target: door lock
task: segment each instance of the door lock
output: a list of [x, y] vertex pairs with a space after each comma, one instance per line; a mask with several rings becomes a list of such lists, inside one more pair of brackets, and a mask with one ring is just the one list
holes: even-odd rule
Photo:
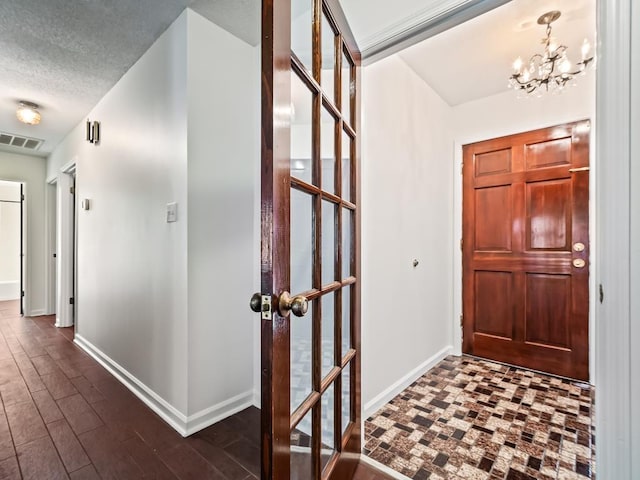
[[581, 252], [585, 250], [585, 244], [580, 242], [577, 242], [573, 244], [573, 250], [577, 252]]
[[573, 266], [577, 268], [582, 268], [586, 265], [585, 260], [581, 259], [574, 259], [572, 262]]
[[263, 295], [260, 293], [254, 293], [250, 300], [250, 306], [251, 310], [257, 313], [261, 313], [261, 319], [266, 320], [272, 320], [271, 295]]

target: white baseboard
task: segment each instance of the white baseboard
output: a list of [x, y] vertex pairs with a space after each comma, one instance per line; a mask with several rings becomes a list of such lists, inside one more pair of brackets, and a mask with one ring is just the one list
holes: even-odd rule
[[64, 324], [58, 315], [56, 318], [54, 326], [60, 328], [65, 328], [73, 326], [73, 323], [69, 324]]
[[259, 390], [253, 390], [253, 396], [252, 405], [259, 409], [261, 409], [261, 394]]
[[189, 436], [211, 425], [245, 409], [253, 405], [253, 390], [249, 390], [229, 399], [207, 408], [188, 417], [184, 436]]
[[371, 400], [364, 405], [364, 419], [368, 418], [410, 385], [418, 378], [447, 356], [451, 354], [453, 350], [453, 346], [447, 346], [439, 351], [395, 382]]
[[35, 309], [37, 310], [32, 310], [25, 316], [33, 317], [37, 316], [41, 316], [46, 315], [46, 313], [44, 309]]
[[372, 459], [368, 457], [363, 453], [360, 457], [360, 461], [371, 466], [376, 469], [377, 469], [391, 477], [400, 480], [411, 480], [410, 478]]
[[0, 281], [0, 301], [4, 301], [19, 300], [20, 296], [20, 284], [18, 280], [13, 281]]
[[74, 342], [105, 368], [134, 394], [173, 428], [184, 437], [188, 436], [252, 405], [253, 401], [253, 390], [248, 391], [189, 416], [187, 416], [178, 410], [117, 363], [80, 335], [76, 333]]

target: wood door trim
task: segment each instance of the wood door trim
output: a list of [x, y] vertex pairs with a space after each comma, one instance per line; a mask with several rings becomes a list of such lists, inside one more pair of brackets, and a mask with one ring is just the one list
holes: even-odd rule
[[[262, 93], [261, 124], [261, 213], [261, 292], [274, 298], [279, 285], [289, 285], [289, 269], [275, 263], [289, 257], [289, 156], [289, 126], [275, 123], [273, 118], [274, 106], [283, 104], [289, 105], [291, 100], [290, 65], [290, 2], [286, 0], [263, 0], [262, 7], [261, 89]], [[261, 320], [262, 347], [261, 352], [261, 448], [262, 452], [261, 475], [263, 479], [288, 478], [290, 470], [289, 454], [273, 447], [275, 442], [282, 442], [282, 438], [289, 438], [289, 393], [279, 394], [274, 389], [274, 379], [280, 376], [290, 377], [289, 357], [279, 353], [289, 348], [289, 334], [285, 324], [287, 320], [274, 312], [272, 320]]]

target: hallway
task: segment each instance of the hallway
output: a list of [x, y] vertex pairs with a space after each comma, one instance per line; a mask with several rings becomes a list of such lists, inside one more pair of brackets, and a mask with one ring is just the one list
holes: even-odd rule
[[[29, 479], [37, 480], [62, 479], [192, 479], [247, 480], [260, 478], [259, 445], [260, 414], [257, 408], [251, 407], [188, 438], [183, 438], [157, 416], [95, 361], [72, 343], [73, 328], [57, 329], [52, 316], [24, 318], [18, 314], [18, 301], [0, 302], [0, 396], [2, 400], [0, 415], [0, 480]], [[360, 480], [387, 479], [365, 466], [360, 466], [356, 476]]]

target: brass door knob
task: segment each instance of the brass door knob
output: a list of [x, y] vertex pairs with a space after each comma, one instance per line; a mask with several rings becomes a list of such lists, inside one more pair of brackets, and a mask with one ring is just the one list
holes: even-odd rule
[[261, 312], [262, 308], [262, 295], [259, 293], [254, 293], [250, 301], [250, 306], [251, 310], [257, 313]]
[[308, 302], [307, 298], [301, 295], [291, 297], [290, 292], [285, 291], [280, 295], [278, 304], [279, 310], [281, 316], [287, 316], [291, 312], [298, 317], [304, 316], [308, 310]]

